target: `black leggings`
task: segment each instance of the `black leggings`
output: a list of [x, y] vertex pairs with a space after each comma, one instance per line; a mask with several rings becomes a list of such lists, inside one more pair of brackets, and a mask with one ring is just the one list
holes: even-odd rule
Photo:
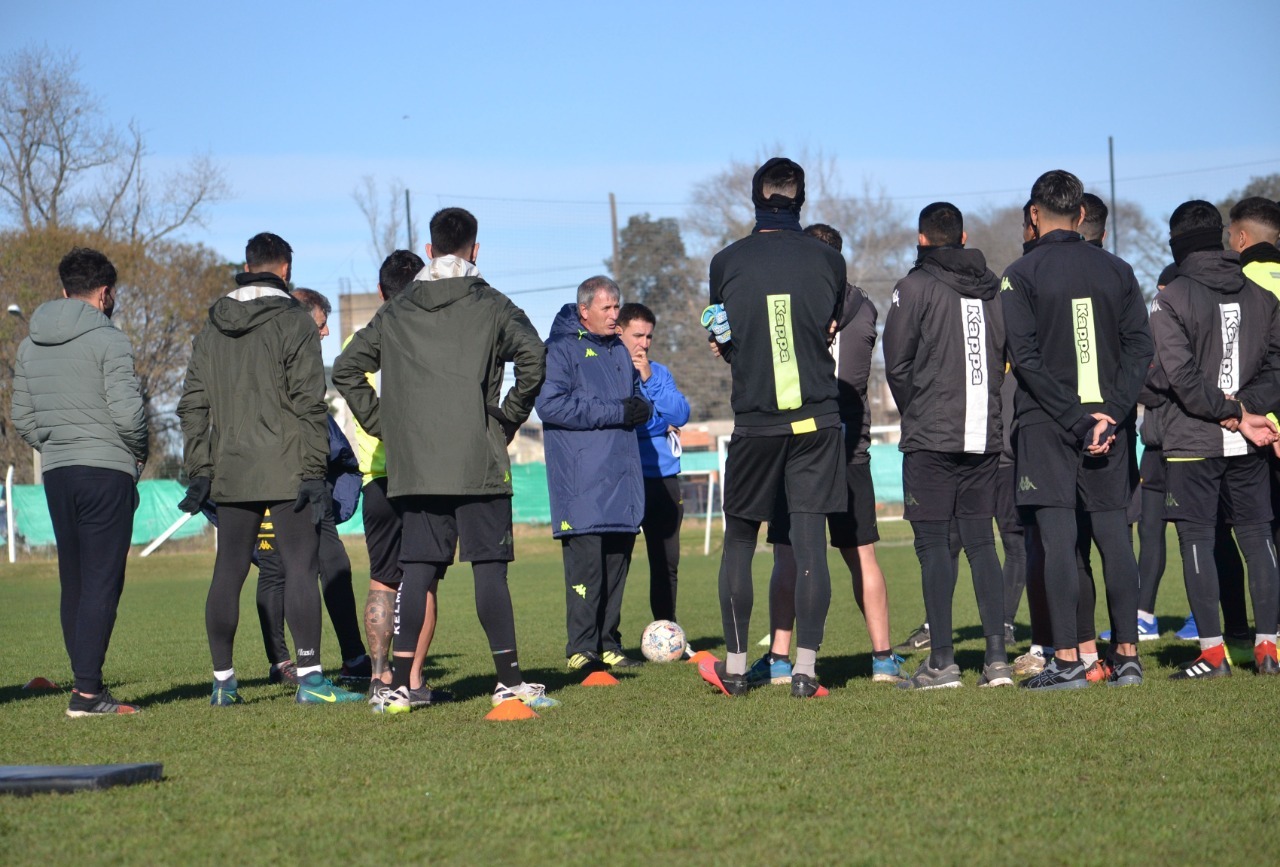
[[[911, 523], [915, 536], [915, 547], [921, 566], [924, 601], [932, 639], [931, 663], [935, 668], [950, 665], [954, 659], [952, 609], [956, 574], [951, 555], [951, 523], [944, 521], [916, 521]], [[984, 635], [1003, 645], [1003, 578], [994, 543], [991, 519], [958, 519], [954, 523], [970, 566]]]
[[1154, 614], [1158, 588], [1166, 566], [1166, 522], [1164, 518], [1164, 506], [1165, 492], [1153, 490], [1143, 487], [1141, 491], [1141, 515], [1138, 525], [1139, 553], [1138, 564], [1140, 582], [1139, 609]]
[[[1214, 554], [1216, 532], [1214, 527], [1182, 521], [1176, 523], [1183, 562], [1186, 590], [1201, 638], [1215, 638], [1223, 635], [1218, 613], [1219, 593], [1218, 568]], [[1270, 525], [1260, 523], [1235, 527], [1235, 536], [1247, 564], [1249, 589], [1254, 607], [1256, 633], [1272, 634], [1276, 631], [1277, 615], [1280, 601], [1277, 597], [1280, 581]]]
[[296, 645], [295, 663], [301, 669], [320, 665], [320, 594], [317, 584], [319, 531], [311, 521], [309, 509], [295, 513], [292, 502], [220, 503], [218, 509], [218, 546], [212, 579], [206, 603], [206, 627], [215, 671], [231, 669], [235, 634], [238, 625], [240, 592], [247, 575], [264, 513], [270, 509], [285, 578], [285, 618]]

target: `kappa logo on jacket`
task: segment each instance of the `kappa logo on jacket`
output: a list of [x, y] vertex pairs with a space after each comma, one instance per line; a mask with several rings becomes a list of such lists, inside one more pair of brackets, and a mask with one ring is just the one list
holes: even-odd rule
[[1008, 291], [1012, 291], [1014, 287], [1013, 286], [1010, 279], [1006, 276], [1001, 279], [1000, 290], [1001, 292]]
[[586, 598], [586, 589], [585, 585], [581, 584], [576, 584], [571, 587], [578, 595], [584, 599]]
[[584, 357], [590, 358], [593, 357], [598, 357], [597, 353], [591, 348], [587, 348]]
[[562, 520], [560, 524], [560, 531], [568, 531], [574, 529], [566, 520]]

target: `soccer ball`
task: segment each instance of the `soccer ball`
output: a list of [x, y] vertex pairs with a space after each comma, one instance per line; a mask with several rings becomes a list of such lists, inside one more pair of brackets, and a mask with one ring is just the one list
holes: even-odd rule
[[659, 620], [651, 623], [644, 629], [640, 644], [642, 652], [646, 659], [655, 662], [673, 662], [683, 657], [686, 646], [686, 638], [683, 629], [676, 623], [666, 620]]

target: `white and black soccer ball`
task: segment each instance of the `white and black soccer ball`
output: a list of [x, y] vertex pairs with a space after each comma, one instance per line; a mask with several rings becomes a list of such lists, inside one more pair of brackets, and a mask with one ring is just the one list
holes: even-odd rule
[[683, 629], [676, 623], [666, 620], [659, 620], [651, 623], [644, 629], [641, 640], [641, 650], [645, 658], [653, 662], [671, 662], [681, 659], [685, 653], [686, 639]]

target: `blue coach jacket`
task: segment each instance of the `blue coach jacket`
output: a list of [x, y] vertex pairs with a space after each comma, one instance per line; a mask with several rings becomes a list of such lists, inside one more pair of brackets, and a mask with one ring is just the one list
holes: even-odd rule
[[567, 303], [557, 315], [548, 338], [546, 379], [535, 405], [544, 426], [544, 443], [553, 532], [555, 537], [616, 532], [638, 533], [644, 510], [644, 493], [637, 434], [623, 426], [623, 399], [639, 394], [639, 376], [622, 341], [616, 336], [599, 337], [581, 329], [576, 303]]

